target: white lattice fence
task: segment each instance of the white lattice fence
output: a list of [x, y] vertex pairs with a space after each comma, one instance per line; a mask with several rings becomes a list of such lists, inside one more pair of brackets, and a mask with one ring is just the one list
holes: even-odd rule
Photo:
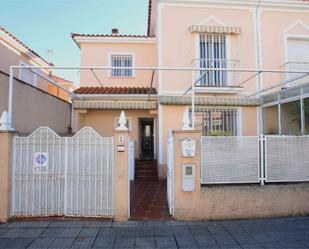
[[309, 181], [309, 136], [265, 136], [265, 166], [266, 182], [284, 182], [305, 181]]
[[57, 215], [80, 216], [113, 216], [114, 212], [114, 139], [102, 137], [91, 128], [87, 127], [83, 128], [74, 137], [60, 137], [47, 127], [42, 127], [37, 130], [27, 137], [15, 137], [14, 142], [13, 181], [13, 187], [12, 216], [48, 216]]
[[238, 137], [234, 136], [228, 137], [211, 137], [203, 136], [201, 139], [201, 184], [213, 184], [236, 183], [255, 183], [260, 181], [259, 154], [259, 137]]

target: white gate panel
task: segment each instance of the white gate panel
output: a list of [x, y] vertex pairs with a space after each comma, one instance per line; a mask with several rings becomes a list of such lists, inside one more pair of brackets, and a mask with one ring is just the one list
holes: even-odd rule
[[265, 160], [266, 168], [265, 166], [266, 182], [284, 182], [309, 181], [309, 136], [266, 136], [265, 146]]
[[[47, 127], [41, 127], [28, 137], [14, 137], [13, 183], [13, 202], [12, 212], [14, 216], [38, 216], [59, 215], [63, 213], [64, 209], [64, 178], [65, 162], [64, 158], [65, 147], [64, 140]], [[44, 166], [44, 160], [46, 160], [46, 164]]]
[[102, 137], [91, 128], [87, 127], [83, 128], [74, 137], [60, 137], [48, 127], [41, 127], [27, 137], [15, 137], [13, 147], [14, 161], [13, 159], [12, 200], [12, 216], [50, 216], [59, 215], [99, 217], [99, 216], [110, 217], [114, 215], [114, 137], [107, 138]]
[[236, 183], [256, 183], [260, 181], [259, 172], [259, 137], [239, 137], [234, 136], [228, 137], [205, 137], [207, 136], [201, 138], [201, 184], [213, 184]]
[[99, 135], [91, 128], [85, 127], [78, 132], [74, 137], [68, 139], [68, 164], [66, 172], [66, 200], [65, 204], [66, 208], [65, 213], [70, 216], [85, 216], [89, 217], [94, 216], [113, 216], [114, 204], [114, 179], [113, 175], [114, 166], [114, 145], [113, 138], [104, 138]]

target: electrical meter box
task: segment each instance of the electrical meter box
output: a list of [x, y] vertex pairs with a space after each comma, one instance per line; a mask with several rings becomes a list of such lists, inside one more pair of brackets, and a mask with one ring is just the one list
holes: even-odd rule
[[186, 164], [182, 165], [182, 190], [186, 192], [193, 192], [195, 189], [195, 165], [193, 164]]

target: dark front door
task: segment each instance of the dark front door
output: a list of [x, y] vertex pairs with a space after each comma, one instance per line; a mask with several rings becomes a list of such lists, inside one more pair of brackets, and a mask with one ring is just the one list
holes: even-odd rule
[[154, 157], [154, 141], [153, 132], [154, 134], [153, 127], [154, 129], [153, 119], [140, 119], [139, 132], [140, 130], [140, 159], [145, 160], [152, 160]]

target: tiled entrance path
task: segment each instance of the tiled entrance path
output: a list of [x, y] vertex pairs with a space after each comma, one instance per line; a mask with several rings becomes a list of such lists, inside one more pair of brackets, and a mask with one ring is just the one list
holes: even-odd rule
[[161, 180], [157, 180], [156, 178], [138, 178], [131, 182], [131, 220], [166, 220], [171, 219], [171, 216], [169, 215], [167, 201], [167, 196], [166, 181]]
[[157, 173], [157, 166], [155, 160], [135, 160], [135, 180], [131, 182], [130, 196], [131, 198], [131, 220], [168, 220], [172, 217], [169, 215], [167, 201], [167, 190], [166, 181], [158, 180]]
[[148, 248], [247, 248], [251, 249], [260, 248], [309, 248], [309, 217], [294, 217], [292, 218], [260, 219], [256, 220], [244, 220], [209, 222], [187, 222], [165, 221], [149, 222], [133, 221], [121, 223], [106, 221], [40, 221], [16, 222], [0, 224], [0, 248]]

